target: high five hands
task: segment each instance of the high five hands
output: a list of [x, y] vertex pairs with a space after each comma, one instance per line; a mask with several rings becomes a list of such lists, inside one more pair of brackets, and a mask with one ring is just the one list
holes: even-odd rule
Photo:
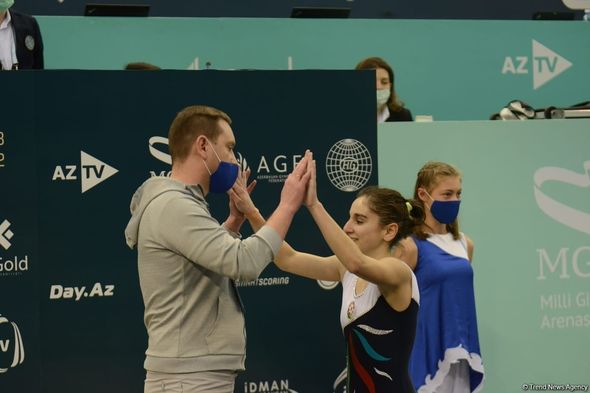
[[[317, 199], [315, 181], [315, 162], [313, 159], [313, 153], [307, 149], [301, 161], [297, 165], [293, 171], [286, 180], [281, 193], [281, 204], [286, 204], [296, 211], [302, 204], [313, 204]], [[313, 185], [312, 182], [312, 176], [313, 178]]]
[[313, 158], [313, 153], [309, 152], [309, 162], [307, 168], [307, 172], [310, 175], [303, 203], [308, 209], [319, 203], [317, 192], [316, 169], [316, 162]]
[[[293, 171], [287, 178], [283, 186], [281, 193], [280, 204], [294, 212], [297, 211], [302, 204], [309, 208], [318, 203], [316, 180], [316, 164], [311, 151], [306, 150], [304, 156], [298, 163]], [[257, 214], [258, 210], [251, 199], [250, 195], [256, 184], [256, 179], [248, 185], [248, 179], [252, 171], [248, 170], [240, 173], [236, 182], [232, 188], [228, 193], [230, 198], [230, 215], [242, 221], [251, 214]]]

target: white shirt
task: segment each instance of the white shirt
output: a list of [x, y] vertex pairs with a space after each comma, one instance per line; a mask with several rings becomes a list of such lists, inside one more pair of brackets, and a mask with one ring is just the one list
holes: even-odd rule
[[[378, 300], [382, 295], [379, 287], [375, 284], [368, 282], [362, 293], [356, 294], [356, 287], [358, 276], [346, 271], [342, 280], [342, 288], [343, 292], [342, 299], [342, 303], [340, 315], [341, 326], [343, 330], [348, 324], [370, 311], [374, 307]], [[417, 280], [413, 272], [408, 265], [408, 269], [412, 276], [412, 290], [411, 295], [417, 304], [420, 305], [420, 295]]]
[[11, 20], [11, 16], [8, 10], [4, 19], [0, 25], [0, 62], [2, 65], [2, 69], [7, 70], [12, 69], [13, 64], [17, 63], [15, 40], [14, 32], [12, 27]]
[[384, 105], [382, 109], [377, 113], [377, 121], [378, 123], [382, 123], [386, 121], [389, 117], [390, 116], [390, 112], [387, 106], [388, 105]]
[[449, 254], [453, 255], [460, 258], [469, 259], [468, 255], [468, 251], [467, 242], [464, 234], [460, 232], [460, 240], [454, 240], [452, 233], [440, 234], [429, 234], [428, 241], [434, 244]]

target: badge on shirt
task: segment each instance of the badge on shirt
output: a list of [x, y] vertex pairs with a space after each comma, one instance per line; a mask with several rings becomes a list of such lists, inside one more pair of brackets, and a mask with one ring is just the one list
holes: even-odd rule
[[349, 320], [353, 320], [355, 317], [355, 303], [353, 300], [349, 305], [347, 311], [347, 316]]
[[25, 44], [26, 48], [30, 51], [33, 51], [35, 47], [35, 40], [31, 35], [27, 35], [25, 38]]

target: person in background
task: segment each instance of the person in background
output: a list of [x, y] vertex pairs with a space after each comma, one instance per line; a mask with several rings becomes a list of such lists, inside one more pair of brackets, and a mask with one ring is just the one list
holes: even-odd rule
[[[190, 106], [179, 112], [171, 125], [169, 133], [169, 147], [172, 159], [171, 177], [153, 177], [144, 182], [134, 194], [131, 203], [132, 216], [125, 231], [128, 247], [137, 247], [139, 280], [145, 308], [144, 321], [149, 336], [144, 367], [147, 371], [144, 389], [145, 393], [167, 392], [202, 393], [234, 393], [236, 373], [245, 369], [246, 345], [245, 317], [235, 282], [255, 280], [278, 252], [294, 215], [302, 203], [310, 176], [307, 172], [310, 156], [308, 151], [285, 181], [277, 208], [266, 222], [250, 199], [245, 177], [241, 174], [234, 153], [236, 143], [229, 116], [220, 110], [206, 106]], [[230, 194], [230, 215], [221, 226], [211, 215], [205, 198], [209, 192]], [[247, 218], [256, 233], [242, 240], [238, 230]]]
[[460, 231], [457, 218], [462, 195], [462, 175], [454, 166], [441, 162], [428, 162], [418, 172], [413, 196], [425, 211], [425, 219], [422, 225], [417, 227], [412, 236], [404, 239], [394, 251], [394, 255], [403, 260], [413, 269], [418, 281], [421, 302], [414, 346], [410, 363], [410, 373], [417, 392], [456, 393], [466, 393], [479, 391], [483, 388], [484, 370], [479, 343], [474, 290], [472, 260], [474, 247], [472, 240]]
[[34, 17], [10, 9], [14, 3], [14, 0], [0, 0], [0, 70], [37, 69], [44, 69], [43, 43], [41, 34], [38, 23]]
[[414, 338], [419, 301], [417, 283], [411, 269], [402, 261], [391, 256], [391, 247], [411, 232], [420, 214], [420, 208], [413, 205], [396, 191], [385, 188], [371, 187], [361, 190], [350, 208], [350, 218], [343, 228], [339, 227], [317, 198], [315, 168], [314, 161], [306, 198], [304, 202], [329, 246], [335, 255], [324, 257], [296, 251], [285, 242], [275, 259], [275, 264], [282, 270], [316, 280], [341, 281], [343, 290], [340, 318], [347, 348], [347, 392], [412, 393], [414, 389], [408, 371], [408, 362]]
[[160, 67], [149, 63], [143, 62], [133, 62], [126, 64], [126, 65], [124, 69], [127, 70], [161, 70], [161, 68]]
[[407, 121], [413, 121], [411, 111], [404, 107], [404, 104], [398, 98], [395, 88], [394, 72], [390, 65], [381, 58], [377, 57], [371, 57], [363, 60], [356, 65], [356, 70], [376, 70], [377, 119], [378, 123], [386, 122]]

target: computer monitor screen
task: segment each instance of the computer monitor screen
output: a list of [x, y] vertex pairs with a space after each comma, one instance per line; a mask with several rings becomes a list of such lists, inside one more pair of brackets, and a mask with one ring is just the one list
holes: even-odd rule
[[118, 4], [86, 4], [84, 15], [87, 16], [105, 16], [114, 17], [118, 16], [125, 17], [145, 17], [149, 15], [150, 5]]
[[348, 18], [350, 14], [350, 8], [331, 8], [309, 7], [293, 7], [291, 14], [291, 18]]

